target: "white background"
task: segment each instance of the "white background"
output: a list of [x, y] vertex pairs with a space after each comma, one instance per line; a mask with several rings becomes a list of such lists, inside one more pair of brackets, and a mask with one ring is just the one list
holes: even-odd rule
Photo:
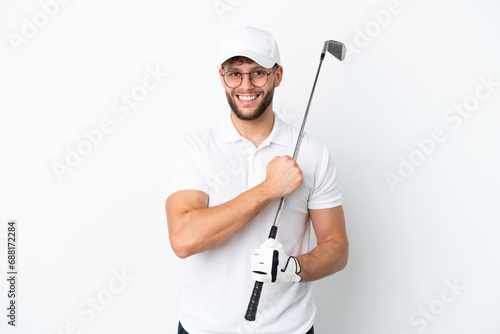
[[[285, 80], [275, 93], [275, 110], [298, 128], [308, 99], [323, 42], [330, 38], [346, 43], [350, 53], [342, 64], [332, 57], [325, 58], [306, 130], [327, 144], [335, 160], [343, 193], [350, 247], [350, 262], [345, 270], [316, 283], [314, 292], [318, 310], [315, 326], [317, 333], [413, 334], [418, 333], [500, 333], [499, 251], [500, 87], [499, 3], [493, 0], [459, 1], [261, 1], [239, 0], [203, 1], [68, 1], [47, 17], [38, 1], [1, 0], [0, 9], [0, 267], [6, 272], [6, 231], [8, 219], [18, 220], [18, 327], [7, 326], [7, 281], [0, 280], [0, 333], [175, 333], [177, 322], [177, 311], [186, 263], [175, 257], [169, 245], [164, 209], [166, 176], [174, 143], [181, 134], [204, 128], [227, 117], [229, 110], [216, 70], [219, 39], [242, 25], [254, 25], [272, 32], [280, 45]], [[66, 154], [86, 140], [82, 132], [94, 130], [105, 118], [111, 120], [114, 130], [104, 135], [81, 162], [58, 180], [53, 163], [65, 164]], [[115, 102], [141, 85], [148, 68], [169, 73], [126, 117], [112, 109]], [[401, 159], [411, 159], [419, 164], [391, 187], [385, 176], [389, 173], [399, 174]], [[473, 111], [459, 123], [444, 120], [450, 108], [467, 102]], [[427, 147], [430, 155], [423, 155], [415, 141], [428, 141], [435, 129], [441, 129], [446, 140]], [[94, 297], [102, 302], [91, 319], [88, 303]], [[122, 286], [114, 279], [116, 273], [124, 271], [129, 278]], [[35, 30], [23, 38], [26, 21], [39, 25]], [[481, 85], [481, 77], [497, 83], [489, 89]], [[474, 97], [477, 88], [486, 97], [480, 100]], [[447, 287], [458, 283], [455, 293]]]

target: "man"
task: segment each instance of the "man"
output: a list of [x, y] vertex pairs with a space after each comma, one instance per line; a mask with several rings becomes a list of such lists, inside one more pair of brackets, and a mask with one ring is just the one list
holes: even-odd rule
[[[272, 35], [265, 31], [251, 27], [244, 27], [227, 36], [222, 45], [219, 73], [231, 111], [225, 122], [206, 131], [186, 136], [179, 144], [169, 174], [169, 185], [166, 209], [170, 242], [175, 254], [181, 258], [189, 258], [190, 264], [180, 309], [179, 333], [201, 334], [226, 333], [266, 333], [295, 334], [314, 333], [313, 324], [316, 308], [311, 298], [312, 282], [345, 268], [348, 256], [348, 246], [340, 193], [337, 185], [335, 168], [325, 147], [305, 134], [297, 163], [291, 158], [298, 134], [296, 130], [278, 118], [273, 111], [273, 90], [280, 85], [283, 76], [278, 47]], [[266, 282], [261, 296], [256, 322], [247, 322], [244, 317], [255, 279]], [[276, 240], [270, 239], [259, 246], [266, 238], [274, 220], [280, 198], [286, 194], [287, 198]], [[317, 238], [317, 246], [309, 251], [309, 238], [311, 222]]]

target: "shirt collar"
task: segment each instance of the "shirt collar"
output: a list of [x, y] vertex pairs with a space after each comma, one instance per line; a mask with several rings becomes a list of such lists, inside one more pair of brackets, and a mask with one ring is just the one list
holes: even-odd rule
[[274, 114], [275, 116], [275, 120], [274, 124], [273, 129], [267, 140], [272, 143], [285, 146], [289, 145], [289, 137], [286, 125], [285, 124], [278, 116], [275, 112]]
[[220, 143], [229, 143], [238, 141], [242, 139], [243, 138], [236, 129], [233, 124], [230, 117], [225, 117], [224, 120], [219, 126], [216, 132], [216, 140]]
[[[229, 143], [238, 141], [244, 139], [239, 133], [232, 122], [230, 117], [226, 117], [224, 121], [220, 125], [217, 130], [217, 141], [220, 143]], [[283, 121], [274, 112], [275, 119], [272, 131], [268, 137], [265, 141], [276, 144], [285, 146], [289, 145], [289, 140], [288, 131], [286, 131], [286, 127]]]

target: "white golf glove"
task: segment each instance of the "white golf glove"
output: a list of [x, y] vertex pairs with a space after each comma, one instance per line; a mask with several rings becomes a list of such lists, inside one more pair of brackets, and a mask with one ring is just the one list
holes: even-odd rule
[[266, 283], [273, 282], [289, 283], [302, 281], [299, 275], [301, 269], [299, 262], [296, 257], [287, 255], [284, 250], [283, 245], [274, 239], [270, 238], [259, 247], [251, 257], [251, 267], [253, 274], [253, 278], [257, 281]]

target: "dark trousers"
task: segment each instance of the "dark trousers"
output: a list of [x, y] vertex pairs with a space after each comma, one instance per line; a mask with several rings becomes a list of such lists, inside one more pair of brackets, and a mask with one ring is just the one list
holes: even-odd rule
[[[176, 334], [189, 334], [182, 326], [180, 322], [179, 321], [178, 328], [178, 333]], [[314, 327], [310, 327], [312, 328], [305, 334], [314, 334]]]

